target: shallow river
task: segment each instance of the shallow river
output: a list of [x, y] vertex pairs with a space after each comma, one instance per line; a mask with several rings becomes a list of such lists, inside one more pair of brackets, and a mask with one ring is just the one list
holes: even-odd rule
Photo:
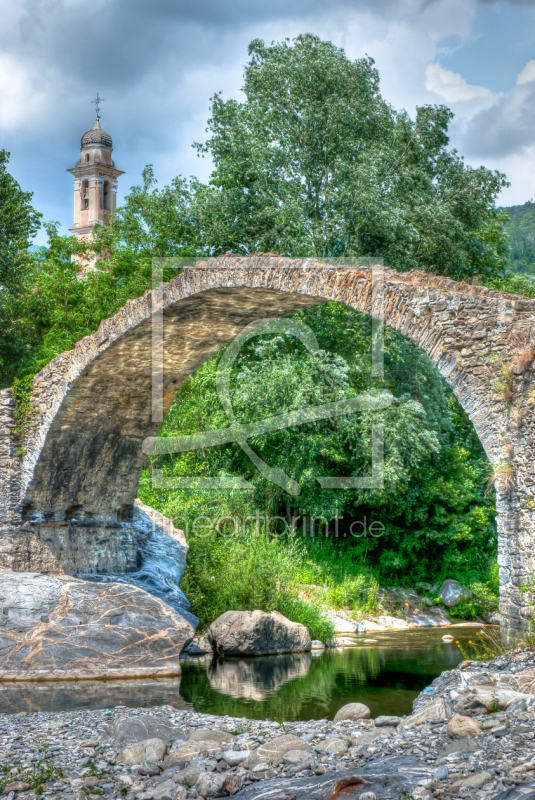
[[[469, 642], [481, 626], [459, 627], [381, 632], [354, 637], [359, 646], [314, 653], [291, 654], [250, 659], [238, 658], [218, 659], [206, 658], [184, 661], [182, 678], [111, 681], [88, 681], [21, 683], [0, 682], [0, 713], [15, 713], [23, 711], [57, 711], [81, 708], [110, 708], [122, 705], [131, 707], [169, 705], [206, 713], [282, 721], [331, 718], [342, 705], [351, 702], [363, 702], [370, 708], [372, 719], [380, 714], [411, 714], [413, 698], [443, 671], [454, 667], [464, 658], [456, 643], [444, 643], [441, 636], [452, 634], [470, 651]], [[364, 639], [373, 637], [378, 643], [364, 645]]]

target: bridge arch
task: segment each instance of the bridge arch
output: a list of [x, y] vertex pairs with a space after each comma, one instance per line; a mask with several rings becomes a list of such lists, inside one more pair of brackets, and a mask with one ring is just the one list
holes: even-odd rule
[[[261, 255], [248, 257], [226, 256], [197, 263], [166, 284], [125, 305], [115, 316], [102, 322], [97, 332], [79, 341], [73, 350], [59, 355], [35, 377], [31, 400], [33, 410], [24, 435], [22, 459], [12, 417], [14, 401], [9, 390], [0, 391], [0, 567], [22, 569], [21, 550], [31, 549], [36, 529], [64, 530], [71, 521], [101, 530], [120, 527], [130, 519], [144, 459], [143, 440], [156, 434], [161, 424], [152, 407], [153, 316], [161, 312], [163, 336], [163, 414], [168, 409], [180, 387], [190, 374], [254, 320], [288, 316], [306, 307], [334, 300], [369, 315], [378, 314], [374, 296], [379, 286], [378, 269], [363, 267], [332, 266], [313, 261]], [[496, 481], [501, 599], [500, 609], [506, 630], [525, 627], [530, 613], [518, 589], [535, 568], [535, 472], [533, 462], [535, 438], [535, 386], [532, 364], [535, 353], [535, 301], [418, 272], [400, 273], [384, 268], [380, 280], [385, 324], [399, 331], [428, 354], [469, 416], [493, 467], [510, 479]]]

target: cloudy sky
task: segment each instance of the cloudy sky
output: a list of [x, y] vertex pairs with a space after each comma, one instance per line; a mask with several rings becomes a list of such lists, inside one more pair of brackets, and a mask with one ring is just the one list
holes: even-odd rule
[[24, 189], [34, 191], [34, 204], [48, 220], [58, 220], [65, 232], [72, 223], [72, 178], [65, 170], [78, 160], [80, 135], [93, 125], [94, 109], [90, 102], [98, 91], [104, 99], [100, 116], [103, 128], [114, 137], [114, 162], [127, 173], [120, 179], [120, 198], [139, 180], [142, 166], [151, 162], [162, 185], [179, 173], [207, 178], [210, 162], [198, 158], [190, 143], [204, 139], [211, 95], [220, 90], [226, 98], [239, 96], [250, 39], [278, 40], [311, 31], [343, 47], [352, 60], [366, 54], [373, 56], [380, 71], [383, 96], [396, 107], [413, 113], [417, 104], [446, 103], [456, 114], [451, 130], [451, 141], [472, 165], [483, 164], [506, 172], [511, 185], [500, 198], [502, 205], [519, 204], [535, 196], [535, 0], [266, 0], [76, 0], [0, 0], [0, 147], [11, 151], [11, 171]]

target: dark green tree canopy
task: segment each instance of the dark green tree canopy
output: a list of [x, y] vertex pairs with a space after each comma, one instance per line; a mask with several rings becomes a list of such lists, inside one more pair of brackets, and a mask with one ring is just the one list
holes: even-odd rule
[[0, 150], [0, 386], [2, 382], [2, 375], [10, 372], [10, 366], [21, 360], [35, 338], [35, 334], [28, 309], [24, 300], [24, 289], [26, 281], [34, 266], [34, 257], [28, 251], [33, 239], [39, 228], [41, 216], [31, 205], [32, 193], [24, 192], [7, 170], [9, 155], [5, 150]]
[[445, 106], [418, 107], [415, 121], [404, 111], [396, 112], [379, 94], [379, 74], [369, 56], [350, 62], [343, 50], [309, 33], [269, 46], [257, 39], [249, 45], [250, 62], [245, 66], [244, 102], [213, 97], [208, 142], [196, 145], [200, 153], [210, 153], [215, 165], [209, 186], [196, 185], [195, 209], [205, 244], [217, 253], [227, 250], [242, 252], [272, 251], [297, 257], [381, 256], [392, 267], [403, 270], [418, 268], [461, 279], [473, 276], [490, 277], [503, 269], [505, 250], [502, 238], [488, 234], [495, 221], [494, 201], [506, 177], [482, 167], [476, 169], [466, 166], [456, 151], [448, 150], [448, 127], [453, 115]]

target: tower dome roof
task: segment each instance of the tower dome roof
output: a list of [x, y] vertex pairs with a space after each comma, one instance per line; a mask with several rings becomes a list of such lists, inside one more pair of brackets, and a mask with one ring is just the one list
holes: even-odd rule
[[112, 137], [101, 129], [99, 118], [97, 117], [92, 129], [83, 134], [81, 141], [81, 146], [84, 147], [94, 145], [99, 145], [112, 148]]

